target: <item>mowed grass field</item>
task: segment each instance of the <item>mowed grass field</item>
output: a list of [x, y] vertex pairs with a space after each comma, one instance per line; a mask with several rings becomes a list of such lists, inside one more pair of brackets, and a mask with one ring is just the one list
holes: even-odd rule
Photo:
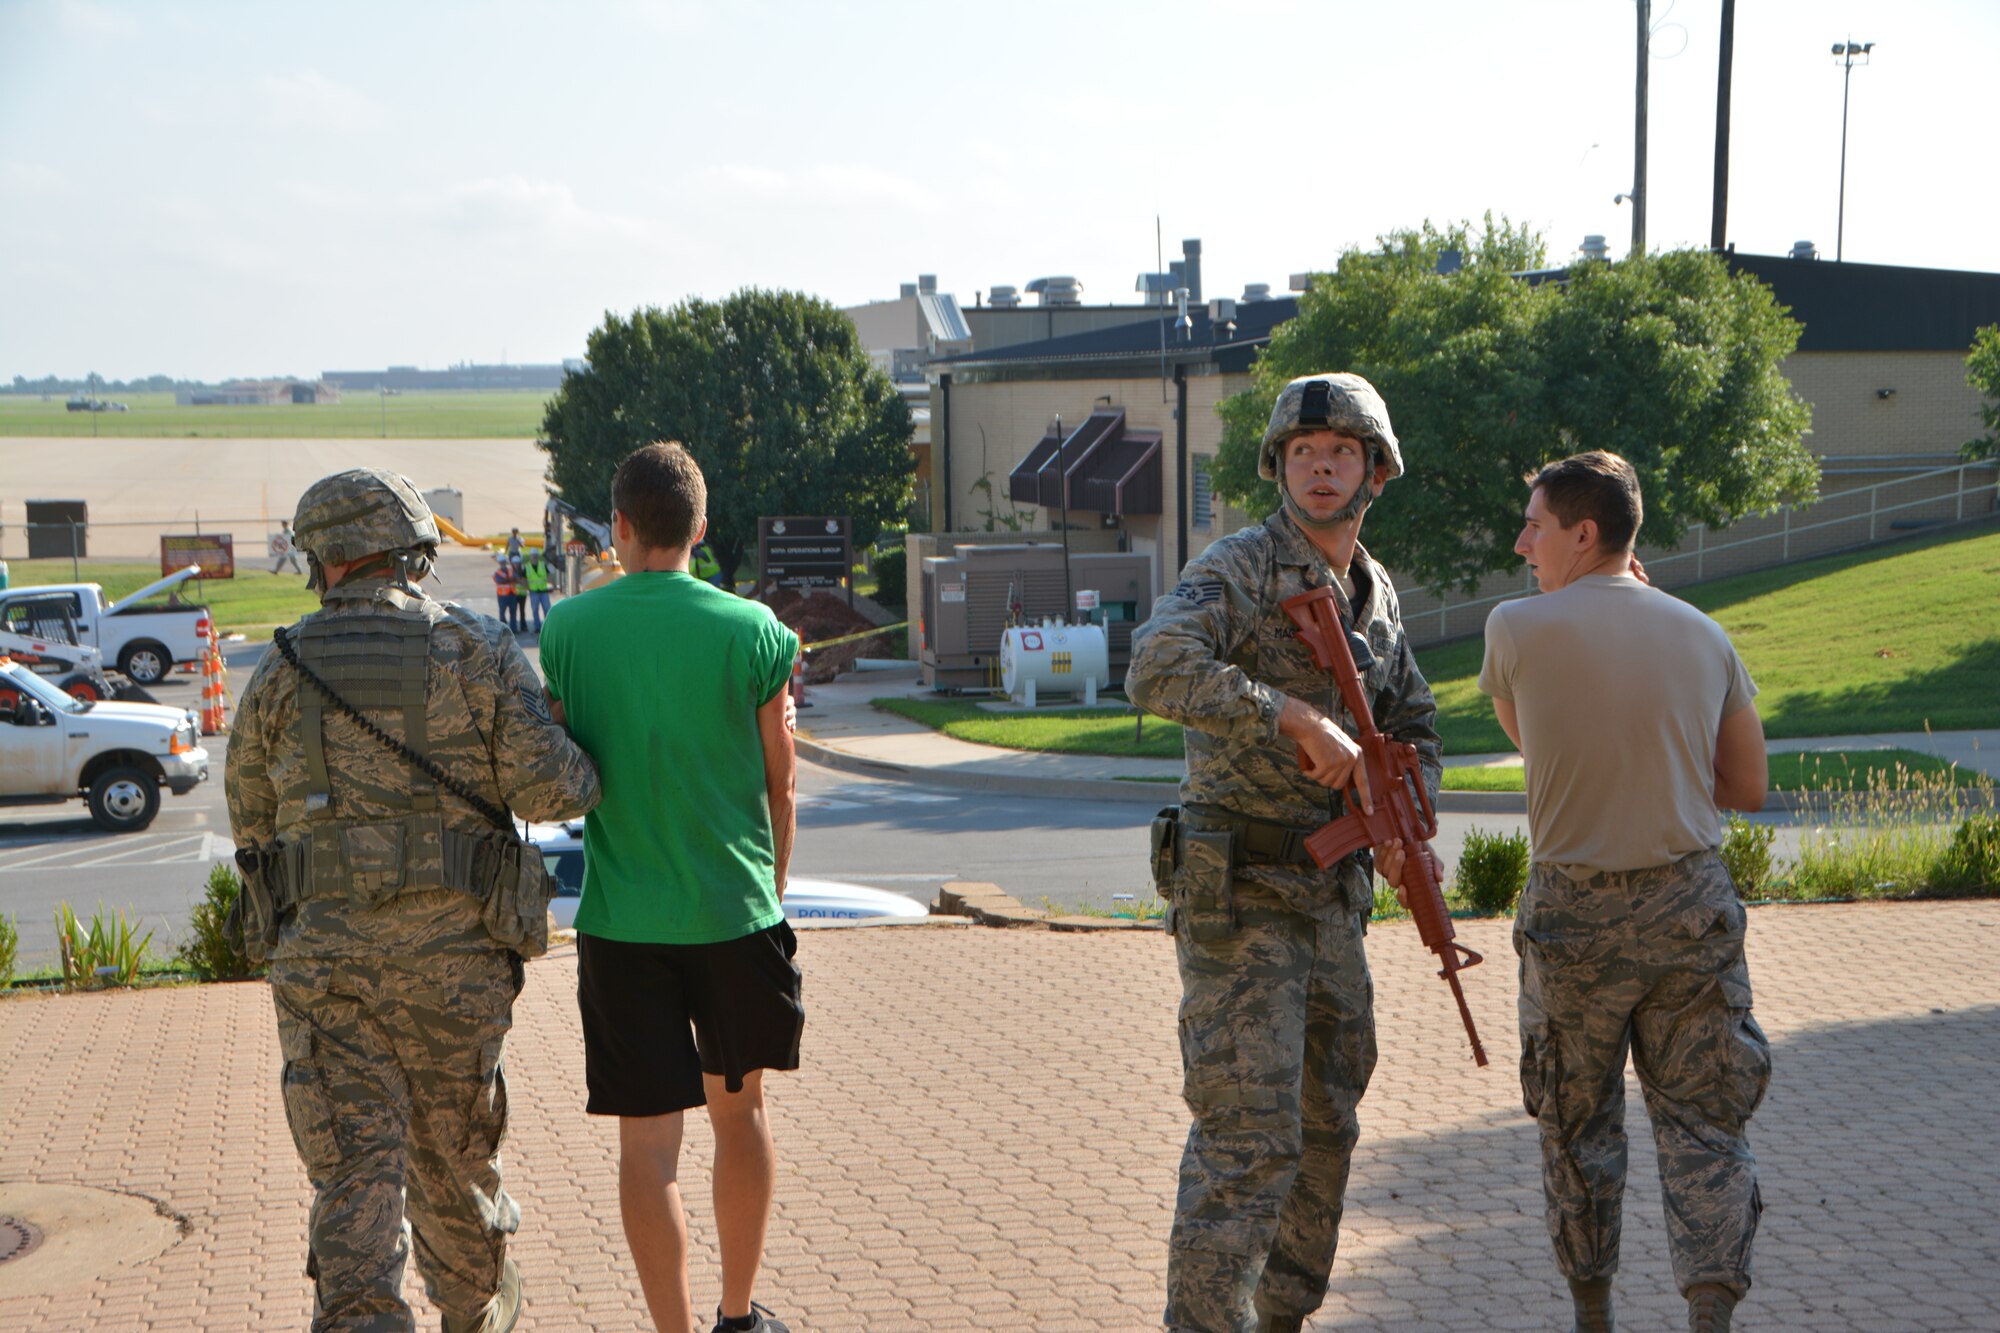
[[[1920, 538], [1715, 582], [1675, 592], [1713, 617], [1729, 632], [1760, 689], [1757, 704], [1771, 739], [2000, 726], [2000, 531], [1988, 530]], [[880, 700], [877, 705], [969, 741], [1017, 748], [1154, 758], [1179, 756], [1182, 739], [1175, 725], [1149, 717], [1137, 742], [1130, 710], [1026, 716], [995, 714], [959, 700]], [[1439, 701], [1438, 728], [1448, 755], [1506, 752], [1513, 749], [1477, 686], [1483, 639], [1421, 650], [1417, 658]], [[1834, 779], [1833, 768], [1893, 762], [1909, 756], [1873, 755], [1866, 761], [1828, 756], [1808, 774], [1799, 760], [1773, 760], [1773, 781], [1791, 785]], [[1518, 770], [1474, 770], [1454, 780], [1462, 788], [1518, 789]]]
[[551, 393], [544, 391], [408, 391], [384, 398], [367, 390], [345, 393], [338, 405], [178, 406], [172, 393], [131, 394], [105, 393], [99, 397], [127, 404], [127, 412], [68, 412], [65, 395], [0, 394], [0, 436], [323, 438], [458, 439], [535, 438]]

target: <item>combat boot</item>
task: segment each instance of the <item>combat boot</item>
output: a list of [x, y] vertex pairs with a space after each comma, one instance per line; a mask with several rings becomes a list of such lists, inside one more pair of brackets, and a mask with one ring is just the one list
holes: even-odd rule
[[511, 1333], [517, 1323], [522, 1304], [520, 1275], [512, 1258], [504, 1261], [499, 1290], [477, 1314], [467, 1319], [457, 1320], [448, 1315], [443, 1317], [441, 1325], [442, 1333]]
[[1691, 1333], [1730, 1333], [1733, 1309], [1739, 1297], [1730, 1289], [1716, 1284], [1697, 1284], [1689, 1288], [1686, 1294], [1689, 1306], [1689, 1326]]
[[1575, 1310], [1574, 1333], [1616, 1333], [1613, 1309], [1613, 1278], [1609, 1275], [1588, 1280], [1568, 1279]]
[[1303, 1333], [1305, 1316], [1281, 1316], [1265, 1314], [1260, 1316], [1257, 1326], [1257, 1333]]

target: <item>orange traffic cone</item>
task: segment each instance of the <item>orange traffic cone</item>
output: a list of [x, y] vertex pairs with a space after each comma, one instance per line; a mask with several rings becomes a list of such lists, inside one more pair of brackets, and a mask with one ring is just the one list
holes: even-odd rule
[[789, 688], [792, 695], [795, 708], [802, 709], [813, 707], [806, 697], [803, 673], [803, 654], [799, 654], [795, 661]]
[[216, 735], [228, 730], [228, 698], [225, 667], [217, 640], [211, 630], [210, 642], [202, 657], [203, 686], [200, 718], [203, 735]]

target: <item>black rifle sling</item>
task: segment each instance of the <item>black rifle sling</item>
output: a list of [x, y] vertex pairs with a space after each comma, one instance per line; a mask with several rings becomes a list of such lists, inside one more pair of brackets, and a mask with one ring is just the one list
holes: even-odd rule
[[442, 787], [458, 796], [499, 828], [513, 836], [514, 824], [509, 814], [452, 777], [430, 759], [387, 733], [352, 706], [300, 659], [283, 628], [274, 631], [274, 642], [287, 663], [300, 673], [335, 707], [350, 718], [368, 735], [396, 755], [422, 770]]

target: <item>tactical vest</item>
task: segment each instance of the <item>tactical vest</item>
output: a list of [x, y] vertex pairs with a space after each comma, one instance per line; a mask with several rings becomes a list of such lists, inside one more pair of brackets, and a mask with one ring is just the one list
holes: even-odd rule
[[[370, 796], [376, 804], [403, 807], [401, 815], [358, 822], [333, 806], [325, 730], [326, 715], [337, 708], [300, 673], [296, 695], [305, 760], [302, 801], [308, 828], [285, 847], [280, 876], [280, 908], [313, 898], [339, 895], [366, 909], [406, 892], [451, 888], [484, 899], [500, 875], [494, 839], [444, 828], [436, 783], [421, 768], [369, 737], [334, 758], [348, 778], [380, 775]], [[434, 604], [389, 594], [380, 596], [367, 615], [307, 619], [290, 632], [299, 659], [365, 718], [421, 755], [429, 752], [427, 685]]]

